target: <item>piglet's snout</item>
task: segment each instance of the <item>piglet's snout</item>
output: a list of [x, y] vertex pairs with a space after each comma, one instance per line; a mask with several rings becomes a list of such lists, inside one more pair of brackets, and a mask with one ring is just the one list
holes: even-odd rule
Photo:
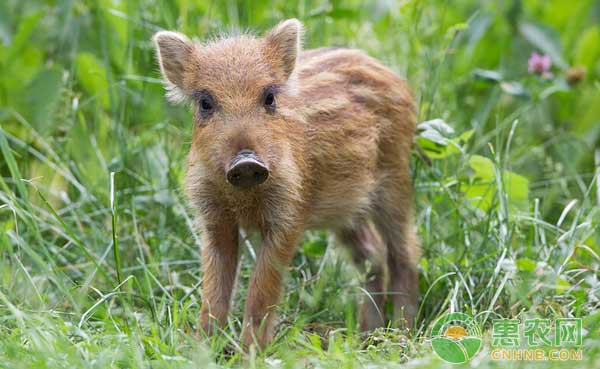
[[227, 181], [234, 186], [240, 188], [249, 188], [260, 184], [266, 181], [269, 175], [269, 170], [261, 158], [254, 152], [250, 150], [240, 150], [230, 164], [226, 174]]

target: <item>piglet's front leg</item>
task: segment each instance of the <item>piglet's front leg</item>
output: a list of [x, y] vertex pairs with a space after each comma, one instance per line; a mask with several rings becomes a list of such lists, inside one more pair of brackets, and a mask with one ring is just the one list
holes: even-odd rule
[[216, 327], [223, 326], [226, 322], [236, 278], [238, 259], [238, 226], [229, 222], [222, 222], [217, 224], [208, 224], [203, 227], [202, 238], [202, 248], [201, 253], [203, 273], [202, 290], [202, 302], [200, 316], [200, 328], [208, 335], [212, 334]]
[[278, 232], [268, 231], [263, 238], [262, 246], [258, 256], [256, 265], [249, 285], [242, 334], [244, 342], [248, 345], [257, 344], [262, 349], [272, 341], [273, 329], [276, 317], [276, 307], [281, 297], [283, 278], [293, 256], [294, 250], [302, 231], [296, 231], [290, 232]]

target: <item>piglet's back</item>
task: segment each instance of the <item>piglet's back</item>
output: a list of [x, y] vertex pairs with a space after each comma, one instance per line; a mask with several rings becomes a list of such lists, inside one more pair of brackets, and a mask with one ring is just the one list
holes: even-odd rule
[[408, 172], [408, 160], [416, 121], [414, 103], [407, 83], [382, 64], [359, 50], [339, 48], [323, 48], [303, 52], [300, 56], [296, 72], [299, 96], [294, 108], [297, 116], [306, 125], [307, 159], [314, 174], [312, 184], [315, 222], [320, 221], [330, 224], [340, 219], [340, 213], [357, 214], [371, 207], [369, 195], [386, 174], [385, 166], [404, 167]]
[[[321, 121], [329, 121], [332, 116], [348, 114], [361, 114], [368, 112], [386, 115], [395, 113], [389, 109], [408, 110], [414, 112], [414, 102], [407, 83], [392, 71], [378, 61], [359, 50], [342, 48], [321, 48], [305, 51], [300, 55], [297, 67], [297, 75], [299, 80], [300, 94], [306, 105], [307, 121], [317, 123]], [[414, 129], [409, 122], [399, 122], [407, 125], [406, 129]]]

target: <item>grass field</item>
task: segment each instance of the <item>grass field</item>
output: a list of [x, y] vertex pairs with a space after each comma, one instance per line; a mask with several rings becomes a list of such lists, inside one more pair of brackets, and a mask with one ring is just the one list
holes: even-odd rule
[[[431, 352], [430, 329], [444, 313], [457, 311], [473, 315], [483, 330], [483, 348], [466, 367], [599, 367], [600, 358], [600, 3], [594, 0], [454, 1], [428, 0], [324, 1], [65, 0], [3, 0], [0, 5], [0, 368], [179, 368], [240, 367], [330, 368], [451, 367]], [[363, 294], [361, 277], [327, 231], [309, 231], [299, 246], [289, 273], [275, 342], [263, 352], [244, 352], [238, 343], [246, 287], [258, 242], [251, 236], [244, 244], [240, 280], [229, 326], [221, 336], [206, 340], [195, 339], [202, 280], [194, 219], [182, 192], [183, 162], [191, 140], [191, 115], [185, 107], [170, 106], [165, 100], [150, 35], [161, 29], [174, 29], [201, 39], [232, 29], [251, 29], [260, 33], [288, 17], [297, 17], [306, 25], [305, 47], [346, 46], [363, 49], [411, 81], [419, 107], [420, 128], [412, 161], [419, 235], [423, 251], [420, 263], [420, 306], [417, 324], [409, 335], [404, 329], [386, 329], [365, 336], [356, 330], [357, 299]], [[493, 361], [493, 319], [568, 318], [583, 318], [583, 360], [564, 362]], [[549, 56], [552, 66], [528, 71], [528, 61], [533, 52]]]

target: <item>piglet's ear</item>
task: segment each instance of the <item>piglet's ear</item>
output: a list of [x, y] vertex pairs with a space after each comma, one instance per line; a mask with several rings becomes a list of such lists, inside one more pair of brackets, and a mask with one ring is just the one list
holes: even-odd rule
[[293, 73], [297, 58], [301, 51], [301, 46], [302, 26], [301, 22], [296, 19], [289, 19], [280, 23], [268, 32], [265, 38], [269, 54], [269, 58], [272, 58], [275, 64], [281, 68], [286, 79]]
[[160, 31], [153, 36], [153, 41], [156, 48], [157, 56], [163, 78], [164, 78], [171, 95], [180, 94], [183, 87], [183, 82], [185, 67], [190, 62], [194, 48], [193, 42], [184, 35], [176, 32], [164, 31]]

